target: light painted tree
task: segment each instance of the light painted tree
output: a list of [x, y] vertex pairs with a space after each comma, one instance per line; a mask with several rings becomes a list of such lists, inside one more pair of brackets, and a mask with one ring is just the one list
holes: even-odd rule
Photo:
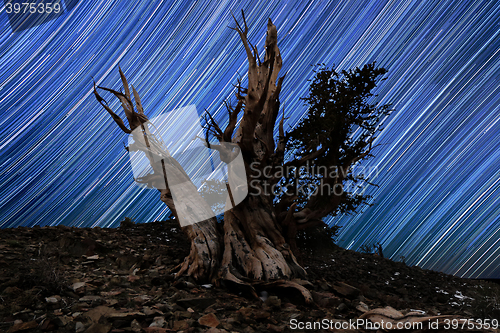
[[[280, 102], [279, 98], [284, 78], [279, 76], [282, 60], [278, 46], [277, 29], [269, 18], [268, 24], [264, 60], [259, 59], [258, 50], [248, 41], [248, 27], [243, 14], [243, 26], [237, 23], [233, 29], [240, 35], [248, 61], [248, 83], [246, 88], [238, 80], [235, 104], [225, 103], [230, 117], [224, 129], [208, 113], [206, 119], [206, 136], [203, 140], [206, 146], [219, 152], [222, 161], [231, 161], [236, 153], [242, 153], [249, 193], [241, 203], [224, 213], [223, 232], [218, 232], [216, 218], [211, 218], [182, 228], [192, 243], [190, 253], [179, 267], [176, 276], [188, 275], [199, 281], [223, 282], [247, 288], [252, 293], [255, 282], [269, 286], [293, 287], [300, 290], [308, 303], [312, 300], [306, 289], [292, 279], [306, 278], [306, 271], [297, 263], [295, 237], [298, 230], [321, 224], [323, 218], [343, 212], [354, 212], [359, 205], [368, 202], [369, 197], [354, 191], [338, 191], [347, 183], [352, 186], [367, 180], [364, 176], [355, 176], [351, 170], [354, 165], [371, 156], [372, 143], [384, 117], [390, 113], [389, 105], [370, 104], [371, 92], [386, 70], [375, 68], [374, 64], [339, 73], [323, 66], [316, 73], [305, 101], [309, 107], [307, 113], [297, 127], [287, 133], [284, 129], [284, 115], [279, 119]], [[138, 92], [132, 86], [132, 96], [126, 77], [120, 69], [124, 93], [93, 85], [96, 98], [125, 133], [139, 136], [134, 141], [143, 143], [142, 147], [136, 146], [127, 149], [142, 150], [150, 161], [154, 171], [151, 175], [137, 180], [154, 186], [154, 179], [165, 177], [166, 170], [189, 183], [189, 178], [176, 160], [165, 158], [160, 165], [151, 152], [151, 147], [157, 147], [157, 139], [151, 134]], [[160, 190], [160, 198], [170, 209], [175, 216], [188, 213], [189, 200], [199, 195], [195, 186], [187, 186], [182, 196], [188, 204], [176, 208], [169, 185]], [[114, 113], [97, 91], [97, 87], [110, 92], [121, 101], [129, 126]], [[197, 209], [211, 211], [211, 205], [192, 203]], [[315, 191], [303, 192], [304, 184], [314, 185]], [[275, 139], [273, 132], [277, 125], [279, 134]], [[277, 187], [288, 190], [278, 192], [274, 191]]]

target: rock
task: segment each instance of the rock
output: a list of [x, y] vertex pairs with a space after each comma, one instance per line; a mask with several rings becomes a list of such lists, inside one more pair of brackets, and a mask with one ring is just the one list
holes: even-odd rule
[[131, 255], [122, 255], [116, 259], [116, 263], [117, 263], [119, 269], [124, 269], [128, 270], [139, 261], [139, 258], [135, 256]]
[[155, 317], [153, 318], [153, 322], [148, 326], [150, 327], [157, 327], [162, 328], [165, 324], [165, 318], [160, 316], [161, 317]]
[[104, 316], [105, 317], [107, 317], [116, 312], [117, 311], [113, 309], [106, 306], [97, 306], [97, 307], [90, 310], [86, 313], [85, 312], [85, 316], [89, 318], [92, 322], [97, 323], [98, 323], [100, 318]]
[[143, 331], [146, 333], [160, 333], [175, 332], [173, 331], [165, 328], [153, 327], [146, 327], [148, 328], [143, 328]]
[[187, 311], [175, 311], [174, 313], [174, 317], [177, 319], [187, 319], [192, 317], [192, 313]]
[[177, 320], [173, 322], [173, 327], [172, 327], [174, 331], [176, 331], [185, 330], [189, 328], [189, 323], [186, 321], [188, 320]]
[[81, 257], [82, 255], [91, 256], [95, 255], [95, 251], [102, 251], [106, 249], [94, 240], [87, 237], [87, 238], [64, 237], [59, 240], [59, 247], [64, 249], [72, 255], [77, 257]]
[[140, 332], [142, 329], [142, 327], [139, 322], [135, 319], [131, 322], [130, 328], [131, 326], [132, 331], [136, 332]]
[[318, 280], [317, 283], [320, 287], [321, 289], [325, 291], [329, 291], [331, 286], [327, 282], [322, 280]]
[[242, 332], [245, 333], [253, 333], [257, 332], [250, 326], [248, 326], [244, 328]]
[[214, 327], [209, 329], [204, 333], [227, 333], [228, 331], [224, 329], [221, 329], [215, 328]]
[[81, 322], [76, 322], [75, 327], [75, 329], [76, 333], [80, 333], [85, 331], [85, 325]]
[[93, 323], [86, 331], [85, 329], [85, 333], [108, 333], [111, 329], [112, 326], [108, 324], [108, 325], [101, 324], [97, 323]]
[[130, 275], [127, 277], [127, 281], [132, 282], [133, 282], [137, 281], [141, 279], [141, 277], [136, 275]]
[[86, 284], [85, 282], [77, 282], [73, 284], [71, 288], [72, 288], [75, 293], [79, 294], [84, 293]]
[[52, 322], [54, 324], [59, 327], [64, 327], [70, 323], [73, 319], [72, 318], [65, 315], [63, 316], [59, 316], [53, 319]]
[[151, 299], [151, 297], [147, 295], [141, 295], [133, 298], [134, 302], [138, 304], [143, 304], [147, 302]]
[[35, 320], [27, 322], [22, 322], [14, 325], [10, 327], [7, 333], [11, 333], [24, 331], [34, 329], [38, 327], [38, 324]]
[[180, 280], [173, 284], [173, 285], [178, 288], [181, 289], [195, 289], [196, 287], [196, 285], [194, 283], [187, 281]]
[[342, 303], [342, 299], [338, 298], [334, 294], [325, 292], [326, 293], [315, 292], [317, 291], [312, 291], [311, 294], [315, 303], [322, 307], [336, 307]]
[[56, 325], [49, 319], [47, 318], [45, 319], [44, 319], [40, 325], [40, 329], [43, 331], [52, 331], [56, 329]]
[[265, 304], [272, 308], [279, 309], [281, 306], [281, 301], [278, 297], [273, 295], [274, 296], [269, 296], [265, 302]]
[[339, 294], [345, 297], [350, 299], [354, 299], [359, 296], [361, 292], [360, 291], [359, 289], [342, 282], [338, 282], [337, 284], [333, 286], [333, 289]]
[[101, 296], [95, 295], [88, 295], [81, 297], [79, 300], [79, 302], [91, 303], [96, 304], [98, 303], [99, 304], [101, 303], [103, 299]]
[[267, 327], [267, 331], [270, 332], [280, 333], [283, 332], [284, 328], [276, 325], [270, 324], [268, 324]]
[[52, 304], [56, 304], [60, 302], [62, 298], [58, 295], [53, 295], [55, 296], [46, 297], [45, 299], [47, 303]]
[[163, 312], [157, 309], [153, 309], [149, 307], [145, 306], [144, 306], [142, 311], [146, 316], [163, 315]]
[[241, 307], [237, 312], [241, 314], [245, 320], [260, 320], [267, 319], [269, 318], [271, 314], [267, 311], [261, 309], [246, 307]]
[[134, 311], [130, 312], [113, 312], [106, 315], [109, 319], [129, 319], [141, 317], [144, 317], [145, 315], [144, 313], [137, 311]]
[[347, 309], [347, 305], [345, 303], [341, 303], [337, 308], [337, 310], [341, 312]]
[[359, 303], [356, 307], [356, 309], [364, 313], [368, 311], [369, 311], [369, 307], [363, 302], [359, 302]]
[[216, 303], [216, 299], [212, 298], [200, 297], [202, 298], [186, 298], [177, 300], [176, 303], [186, 309], [190, 307], [195, 308], [202, 311], [203, 310], [212, 305]]
[[203, 326], [212, 327], [216, 327], [221, 323], [213, 313], [210, 313], [203, 316], [198, 319], [198, 323]]
[[8, 295], [13, 295], [22, 293], [22, 290], [14, 286], [15, 287], [8, 287], [3, 290], [3, 294]]

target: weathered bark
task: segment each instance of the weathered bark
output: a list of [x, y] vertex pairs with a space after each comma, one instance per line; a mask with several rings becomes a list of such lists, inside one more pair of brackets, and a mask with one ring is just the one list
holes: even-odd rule
[[[228, 105], [229, 123], [225, 130], [221, 130], [212, 118], [208, 119], [208, 130], [219, 142], [230, 141], [239, 145], [244, 156], [247, 178], [247, 182], [250, 186], [249, 195], [242, 203], [224, 214], [224, 248], [219, 277], [225, 280], [241, 284], [251, 280], [269, 280], [303, 278], [306, 274], [304, 269], [299, 265], [284, 236], [282, 228], [277, 218], [273, 204], [273, 196], [264, 192], [260, 184], [261, 179], [256, 175], [257, 169], [259, 174], [269, 164], [283, 156], [284, 145], [281, 141], [276, 149], [273, 133], [279, 109], [279, 95], [284, 77], [278, 78], [282, 63], [280, 52], [277, 43], [277, 30], [272, 21], [268, 20], [264, 59], [261, 63], [256, 46], [251, 45], [247, 38], [248, 27], [243, 15], [243, 27], [236, 23], [234, 30], [238, 32], [246, 51], [248, 62], [248, 87], [244, 88], [238, 83], [236, 96], [237, 103], [234, 109]], [[238, 114], [243, 111], [240, 125], [233, 136]], [[280, 133], [283, 138], [283, 118], [280, 124]]]
[[224, 251], [221, 266], [220, 277], [235, 282], [241, 282], [250, 280], [262, 280], [287, 279], [295, 277], [302, 278], [306, 275], [304, 269], [300, 267], [284, 238], [274, 215], [272, 206], [267, 201], [265, 197], [249, 195], [240, 205], [224, 214]]

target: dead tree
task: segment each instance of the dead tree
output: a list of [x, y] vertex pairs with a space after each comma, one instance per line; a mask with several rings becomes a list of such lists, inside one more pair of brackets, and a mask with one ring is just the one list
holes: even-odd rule
[[[222, 129], [208, 113], [207, 117], [205, 145], [220, 152], [221, 160], [231, 160], [235, 144], [243, 157], [248, 187], [248, 195], [240, 204], [224, 213], [222, 235], [217, 230], [217, 220], [213, 218], [182, 228], [191, 241], [191, 252], [178, 269], [176, 276], [188, 275], [199, 281], [212, 281], [245, 286], [252, 292], [252, 284], [265, 283], [269, 286], [293, 287], [300, 290], [307, 301], [312, 301], [307, 290], [290, 279], [306, 277], [306, 272], [296, 261], [294, 240], [297, 230], [321, 223], [323, 217], [354, 208], [368, 197], [344, 193], [338, 195], [321, 191], [312, 195], [298, 194], [300, 183], [309, 180], [317, 185], [320, 179], [322, 186], [343, 185], [346, 181], [357, 182], [349, 172], [355, 163], [370, 156], [374, 134], [379, 128], [380, 114], [388, 111], [387, 105], [381, 107], [367, 106], [366, 101], [377, 77], [386, 71], [367, 66], [361, 70], [342, 73], [344, 77], [334, 82], [318, 75], [334, 75], [321, 70], [312, 84], [337, 84], [336, 88], [330, 88], [345, 95], [341, 101], [328, 96], [306, 100], [311, 106], [309, 114], [295, 130], [285, 133], [283, 116], [278, 120], [280, 105], [279, 97], [284, 77], [279, 77], [282, 61], [277, 42], [277, 29], [269, 18], [264, 59], [259, 58], [258, 49], [247, 39], [248, 29], [244, 15], [242, 27], [237, 21], [234, 29], [240, 36], [248, 61], [248, 84], [246, 88], [238, 81], [234, 105], [226, 103], [229, 118], [228, 125]], [[124, 93], [94, 85], [94, 92], [97, 99], [124, 132], [138, 136], [134, 140], [142, 143], [142, 147], [135, 146], [128, 149], [142, 150], [151, 155], [152, 137], [146, 125], [147, 120], [138, 94], [132, 86], [135, 110], [126, 78], [120, 68], [121, 78], [125, 89]], [[165, 157], [160, 164], [155, 156], [148, 156], [155, 173], [138, 181], [154, 184], [154, 179], [164, 177], [167, 168], [185, 180], [190, 181], [181, 166]], [[160, 189], [160, 197], [176, 217], [189, 206], [189, 198], [197, 195], [195, 186], [186, 189], [183, 197], [188, 203], [179, 208], [175, 206], [168, 184], [165, 189]], [[121, 101], [130, 129], [97, 92], [97, 87], [111, 92]], [[340, 171], [334, 175], [324, 170], [302, 173], [298, 170], [309, 163], [334, 166]], [[364, 131], [358, 141], [349, 139], [352, 130], [349, 126], [355, 126]], [[269, 189], [286, 185], [289, 191], [277, 194]], [[314, 109], [314, 102], [325, 98], [322, 110]], [[276, 139], [272, 133], [278, 121], [279, 135]], [[294, 151], [292, 159], [285, 160], [285, 153]], [[364, 75], [364, 82], [357, 83], [355, 76]], [[209, 211], [211, 206], [207, 205], [197, 209]], [[316, 131], [307, 126], [317, 126]], [[331, 103], [330, 110], [324, 105]]]

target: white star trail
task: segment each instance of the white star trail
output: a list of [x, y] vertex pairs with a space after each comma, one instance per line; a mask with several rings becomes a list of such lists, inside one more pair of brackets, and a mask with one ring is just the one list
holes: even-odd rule
[[[276, 24], [283, 61], [282, 74], [287, 73], [281, 95], [282, 110], [287, 118], [285, 129], [296, 125], [306, 110], [300, 98], [306, 96], [314, 64], [324, 63], [341, 71], [375, 61], [389, 71], [377, 91], [377, 102], [392, 103], [396, 111], [385, 120], [383, 129], [376, 141], [375, 157], [364, 164], [378, 169], [371, 180], [379, 186], [366, 188], [375, 205], [361, 208], [362, 213], [332, 218], [329, 223], [342, 226], [338, 242], [342, 246], [357, 250], [363, 245], [381, 242], [385, 255], [397, 261], [404, 255], [406, 263], [465, 277], [500, 278], [500, 139], [500, 3], [493, 1], [207, 1], [81, 1], [70, 11], [53, 20], [26, 30], [13, 32], [4, 7], [0, 14], [0, 227], [63, 225], [85, 227], [115, 227], [126, 216], [145, 222], [166, 218], [168, 213], [157, 192], [135, 186], [128, 157], [122, 146], [128, 139], [94, 98], [92, 78], [100, 85], [116, 89], [121, 87], [118, 64], [140, 95], [149, 119], [174, 109], [194, 104], [200, 113], [206, 109], [222, 122], [227, 121], [223, 101], [234, 95], [237, 77], [246, 78], [247, 60], [237, 33], [228, 27], [235, 25], [231, 12], [241, 21], [241, 9], [245, 11], [251, 40], [262, 54], [268, 17]], [[120, 115], [120, 103], [109, 95], [103, 94], [112, 109]]]

